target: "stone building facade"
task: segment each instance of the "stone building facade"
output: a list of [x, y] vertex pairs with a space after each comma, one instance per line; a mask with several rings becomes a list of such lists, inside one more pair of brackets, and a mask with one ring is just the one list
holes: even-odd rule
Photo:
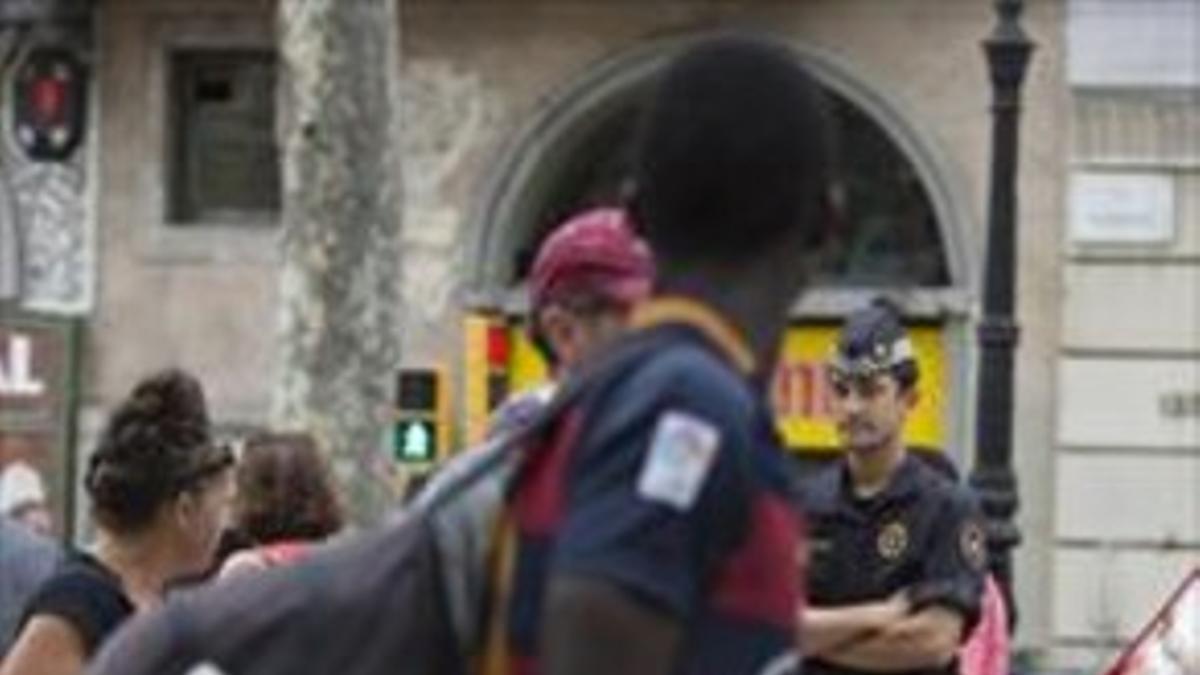
[[[618, 169], [625, 120], [663, 60], [693, 37], [729, 26], [765, 27], [780, 36], [838, 97], [903, 159], [906, 180], [918, 183], [941, 262], [937, 280], [907, 283], [898, 296], [909, 315], [940, 335], [947, 390], [942, 439], [949, 453], [967, 465], [973, 416], [974, 322], [978, 318], [989, 163], [990, 89], [980, 45], [995, 21], [990, 3], [943, 0], [806, 0], [802, 2], [676, 0], [583, 2], [406, 0], [401, 3], [404, 191], [405, 363], [448, 369], [459, 410], [468, 371], [463, 320], [468, 313], [508, 316], [520, 311], [520, 262], [557, 210], [576, 202]], [[1197, 82], [1167, 88], [1168, 109], [1143, 110], [1146, 100], [1076, 84], [1071, 51], [1083, 1], [1031, 0], [1023, 22], [1038, 46], [1025, 86], [1021, 145], [1018, 316], [1023, 331], [1018, 354], [1014, 444], [1022, 503], [1018, 518], [1025, 539], [1015, 558], [1022, 645], [1047, 663], [1092, 669], [1140, 625], [1200, 547], [1200, 436], [1186, 408], [1200, 358], [1197, 153], [1174, 142], [1120, 152], [1103, 144], [1141, 123], [1145, 134], [1196, 134]], [[81, 382], [81, 452], [103, 414], [137, 376], [154, 367], [175, 363], [197, 371], [209, 385], [216, 416], [228, 427], [260, 424], [269, 408], [277, 275], [276, 226], [261, 199], [248, 208], [179, 211], [180, 95], [215, 100], [231, 96], [221, 77], [186, 91], [175, 85], [188, 54], [237, 53], [261, 57], [272, 54], [273, 7], [267, 0], [103, 0], [92, 7], [93, 120], [87, 143], [72, 162], [26, 177], [6, 159], [0, 207], [24, 212], [44, 192], [70, 203], [43, 210], [73, 224], [71, 252], [53, 258], [84, 280], [67, 303], [40, 303], [36, 245], [16, 257], [2, 228], [10, 221], [0, 217], [0, 260], [13, 280], [7, 308], [75, 313], [86, 325]], [[1071, 197], [1078, 170], [1098, 165], [1168, 172], [1176, 198], [1170, 243], [1134, 248], [1081, 243], [1071, 237]], [[836, 277], [797, 303], [796, 324], [826, 324], [891, 284], [867, 278], [841, 284]], [[1153, 415], [1106, 427], [1131, 395], [1155, 398], [1165, 377], [1184, 409], [1167, 433]], [[1131, 509], [1112, 531], [1101, 513], [1113, 495], [1146, 503], [1152, 528]], [[1153, 4], [1195, 10], [1191, 0], [1154, 0]], [[1162, 295], [1170, 309], [1161, 312], [1142, 298]], [[1164, 552], [1158, 544], [1163, 531], [1181, 548]], [[234, 118], [195, 119], [215, 130]]]

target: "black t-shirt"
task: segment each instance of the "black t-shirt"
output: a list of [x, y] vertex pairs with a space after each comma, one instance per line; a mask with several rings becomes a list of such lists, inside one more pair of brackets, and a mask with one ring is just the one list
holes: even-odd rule
[[90, 658], [121, 623], [133, 614], [135, 607], [124, 591], [118, 577], [93, 556], [80, 552], [74, 552], [65, 560], [31, 599], [26, 609], [23, 624], [37, 616], [54, 616], [67, 622], [78, 632], [84, 644], [86, 657]]

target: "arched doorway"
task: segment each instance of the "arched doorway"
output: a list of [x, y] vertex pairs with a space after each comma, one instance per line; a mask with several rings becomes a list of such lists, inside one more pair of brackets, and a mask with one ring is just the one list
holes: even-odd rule
[[[971, 275], [963, 241], [971, 214], [949, 166], [936, 150], [936, 146], [884, 92], [834, 59], [801, 46], [788, 45], [798, 60], [806, 65], [830, 93], [840, 138], [839, 190], [855, 232], [824, 263], [815, 287], [797, 304], [793, 315], [800, 330], [789, 336], [775, 402], [786, 413], [785, 434], [798, 445], [829, 448], [833, 443], [831, 426], [824, 422], [822, 364], [838, 318], [882, 291], [899, 300], [915, 321], [919, 352], [923, 345], [935, 395], [927, 398], [923, 430], [912, 435], [920, 445], [960, 446], [966, 421], [945, 402], [965, 395], [965, 326]], [[551, 98], [501, 157], [484, 197], [475, 211], [468, 290], [474, 307], [494, 315], [520, 316], [525, 307], [521, 284], [539, 240], [567, 215], [588, 206], [617, 201], [626, 184], [637, 117], [655, 77], [669, 58], [695, 37], [654, 42], [597, 65]], [[519, 363], [511, 380], [520, 385], [530, 374]]]

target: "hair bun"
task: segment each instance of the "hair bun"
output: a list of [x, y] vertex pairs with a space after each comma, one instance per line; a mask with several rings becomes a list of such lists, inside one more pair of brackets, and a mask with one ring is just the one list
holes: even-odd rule
[[108, 420], [95, 451], [89, 460], [85, 484], [91, 498], [96, 515], [112, 528], [132, 530], [150, 521], [159, 504], [172, 496], [206, 459], [205, 455], [212, 447], [208, 412], [203, 389], [195, 377], [181, 370], [171, 369], [156, 373], [139, 382]]
[[190, 374], [178, 369], [169, 369], [156, 374], [138, 383], [130, 395], [131, 406], [150, 419], [186, 421], [207, 428], [209, 420], [204, 392], [198, 380]]

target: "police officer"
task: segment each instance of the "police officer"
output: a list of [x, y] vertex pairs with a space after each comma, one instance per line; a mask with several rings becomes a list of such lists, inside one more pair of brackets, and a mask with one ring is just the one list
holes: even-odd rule
[[985, 563], [984, 536], [977, 504], [968, 489], [946, 479], [904, 447], [903, 425], [917, 401], [918, 370], [912, 346], [893, 306], [878, 300], [847, 318], [829, 369], [834, 397], [833, 413], [846, 450], [844, 457], [802, 483], [803, 502], [810, 522], [812, 538], [809, 606], [802, 616], [801, 641], [807, 675], [853, 675], [888, 672], [915, 675], [948, 675], [957, 672], [956, 655], [959, 645], [979, 618]]

